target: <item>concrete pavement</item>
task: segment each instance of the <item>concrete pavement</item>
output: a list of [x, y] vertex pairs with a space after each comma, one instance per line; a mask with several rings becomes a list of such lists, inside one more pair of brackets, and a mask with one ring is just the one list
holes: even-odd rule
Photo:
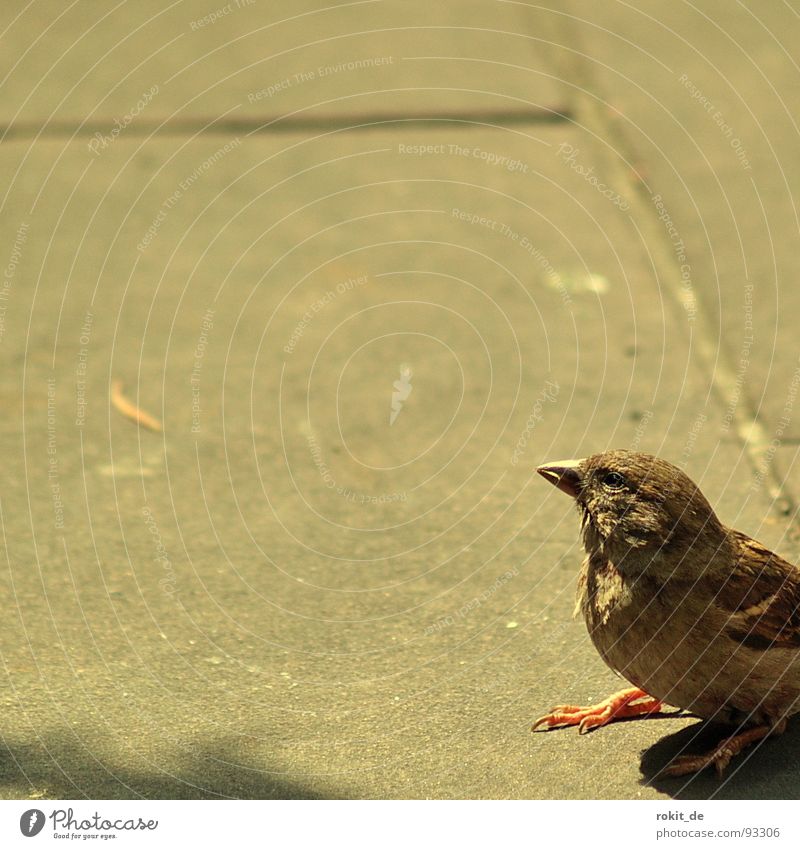
[[[796, 728], [733, 767], [726, 780], [659, 781], [652, 776], [671, 754], [709, 743], [688, 716], [622, 723], [580, 738], [573, 730], [530, 735], [529, 722], [555, 702], [599, 700], [619, 686], [571, 615], [579, 553], [576, 517], [564, 496], [531, 475], [536, 463], [617, 446], [653, 451], [683, 466], [699, 481], [722, 518], [798, 560], [792, 517], [796, 426], [788, 407], [797, 361], [791, 318], [796, 233], [791, 93], [797, 85], [792, 13], [706, 3], [698, 10], [615, 4], [596, 20], [579, 4], [464, 3], [456, 10], [409, 3], [204, 4], [85, 7], [42, 3], [19, 16], [3, 11], [2, 224], [5, 483], [0, 498], [4, 539], [0, 791], [6, 797], [795, 798]], [[110, 404], [111, 379], [122, 380], [129, 397], [164, 423], [162, 433], [139, 428]]]

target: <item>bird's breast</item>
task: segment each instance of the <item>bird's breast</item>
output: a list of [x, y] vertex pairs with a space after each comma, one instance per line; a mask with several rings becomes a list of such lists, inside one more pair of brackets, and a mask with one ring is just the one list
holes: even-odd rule
[[578, 588], [578, 606], [584, 617], [592, 641], [607, 665], [638, 687], [657, 698], [705, 717], [725, 721], [736, 721], [739, 716], [751, 721], [761, 715], [776, 717], [786, 710], [797, 710], [800, 705], [800, 654], [772, 649], [766, 652], [753, 651], [727, 637], [728, 615], [691, 590], [692, 584], [663, 586], [645, 573], [627, 574], [609, 561], [588, 557], [580, 576]]
[[617, 568], [610, 560], [595, 561], [591, 558], [587, 558], [578, 586], [578, 604], [583, 614], [590, 632], [608, 625], [625, 614], [626, 609], [632, 601], [631, 587]]
[[681, 675], [674, 644], [675, 629], [670, 627], [670, 611], [664, 606], [658, 586], [643, 574], [627, 575], [608, 560], [590, 558], [586, 562], [579, 581], [578, 603], [594, 645], [607, 664], [634, 684], [656, 696], [667, 682]]

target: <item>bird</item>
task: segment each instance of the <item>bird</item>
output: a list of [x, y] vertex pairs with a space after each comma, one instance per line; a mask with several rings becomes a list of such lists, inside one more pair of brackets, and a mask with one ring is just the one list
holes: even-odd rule
[[800, 709], [800, 569], [747, 535], [723, 524], [696, 484], [680, 468], [659, 457], [637, 451], [609, 450], [582, 459], [548, 462], [535, 471], [574, 500], [580, 516], [585, 557], [578, 579], [575, 615], [582, 614], [594, 646], [606, 664], [633, 686], [589, 707], [559, 705], [533, 723], [532, 730], [577, 725], [581, 734], [621, 718], [658, 714], [669, 704], [706, 720], [729, 727], [727, 736], [708, 753], [676, 756], [660, 773], [666, 776], [686, 776], [712, 766], [720, 777], [735, 756], [756, 741], [785, 732], [788, 717]]

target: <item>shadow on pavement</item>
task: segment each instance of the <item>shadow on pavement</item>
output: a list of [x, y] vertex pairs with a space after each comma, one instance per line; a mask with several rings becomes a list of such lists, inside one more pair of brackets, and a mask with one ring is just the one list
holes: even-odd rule
[[[282, 776], [277, 766], [268, 764], [243, 762], [240, 738], [219, 743], [191, 753], [180, 752], [175, 760], [178, 766], [163, 769], [154, 764], [151, 771], [126, 765], [94, 753], [73, 736], [58, 732], [30, 741], [11, 741], [7, 738], [0, 743], [0, 798], [99, 799], [209, 799], [213, 798], [292, 799], [335, 798], [329, 794], [315, 791], [301, 781]], [[140, 765], [144, 759], [140, 754], [135, 760]]]
[[800, 722], [793, 720], [783, 735], [765, 740], [762, 744], [746, 750], [733, 761], [720, 779], [712, 768], [694, 775], [677, 778], [660, 778], [658, 773], [675, 757], [681, 754], [698, 754], [709, 751], [730, 733], [730, 728], [706, 722], [699, 722], [663, 738], [643, 752], [640, 768], [643, 776], [642, 783], [676, 799], [794, 799], [800, 797], [797, 766], [800, 761]]

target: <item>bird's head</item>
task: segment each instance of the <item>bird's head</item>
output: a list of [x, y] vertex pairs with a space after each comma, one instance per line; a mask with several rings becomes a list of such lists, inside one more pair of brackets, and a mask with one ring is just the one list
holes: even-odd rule
[[725, 531], [710, 505], [698, 488], [680, 468], [652, 455], [624, 450], [613, 450], [578, 460], [559, 461], [542, 465], [536, 471], [560, 489], [574, 498], [582, 518], [584, 547], [589, 555], [598, 554], [610, 560], [624, 572], [637, 573], [647, 569], [650, 574], [667, 565], [662, 555], [668, 552], [678, 554], [678, 558], [670, 557], [668, 569], [673, 570], [690, 550], [699, 546], [713, 548], [724, 543]]

